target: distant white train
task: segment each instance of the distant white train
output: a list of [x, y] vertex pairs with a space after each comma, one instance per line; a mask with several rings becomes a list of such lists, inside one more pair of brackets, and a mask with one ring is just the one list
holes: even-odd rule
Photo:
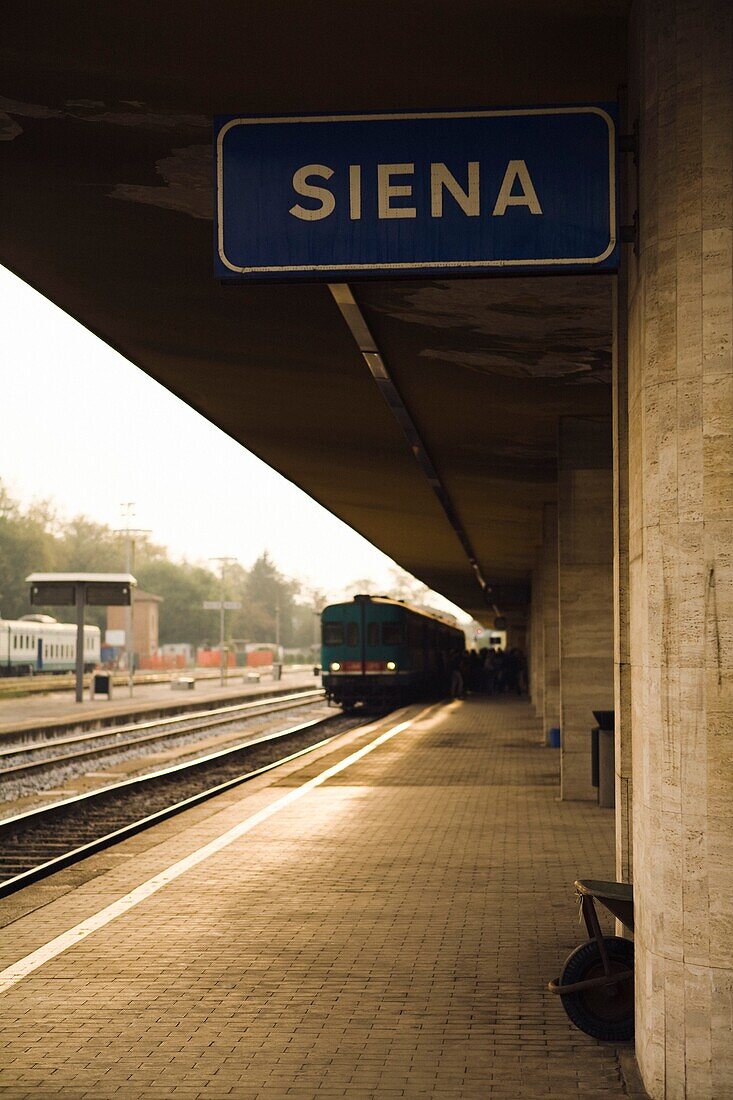
[[[60, 623], [49, 615], [33, 614], [23, 617], [19, 620], [0, 620], [0, 676], [16, 676], [44, 672], [49, 673], [71, 671], [75, 670], [77, 629], [74, 624]], [[87, 672], [100, 662], [101, 634], [97, 626], [84, 626], [84, 667]]]

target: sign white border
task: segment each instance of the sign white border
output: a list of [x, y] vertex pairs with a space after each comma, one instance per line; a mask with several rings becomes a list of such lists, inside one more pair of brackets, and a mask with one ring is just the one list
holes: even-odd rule
[[[537, 108], [457, 112], [426, 112], [289, 117], [234, 118], [224, 125], [217, 136], [216, 153], [217, 193], [217, 241], [219, 258], [224, 266], [238, 274], [305, 272], [368, 271], [462, 269], [494, 267], [571, 266], [599, 264], [612, 253], [617, 243], [615, 232], [616, 212], [615, 177], [615, 122], [607, 112], [596, 106]], [[287, 266], [239, 266], [230, 262], [224, 251], [223, 185], [223, 163], [222, 146], [224, 137], [234, 126], [393, 120], [415, 120], [427, 118], [474, 118], [548, 115], [549, 114], [596, 114], [605, 120], [608, 130], [609, 172], [609, 242], [605, 249], [595, 257], [474, 260], [437, 261], [433, 260], [391, 263], [303, 265]]]

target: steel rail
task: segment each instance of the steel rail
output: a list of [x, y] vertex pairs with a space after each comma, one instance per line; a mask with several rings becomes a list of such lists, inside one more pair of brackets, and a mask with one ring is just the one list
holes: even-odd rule
[[[39, 742], [23, 743], [0, 750], [0, 760], [11, 757], [53, 748], [75, 745], [102, 738], [118, 737], [125, 734], [164, 728], [164, 733], [157, 735], [161, 739], [238, 720], [248, 712], [265, 708], [275, 711], [295, 705], [302, 705], [324, 695], [322, 689], [311, 689], [307, 691], [265, 698], [257, 701], [206, 710], [188, 712], [167, 718], [153, 719], [140, 723], [105, 727], [69, 737], [47, 738]], [[167, 731], [164, 727], [193, 723], [189, 728]], [[199, 718], [214, 720], [206, 722], [194, 723]], [[137, 743], [131, 739], [124, 745]], [[139, 738], [141, 742], [149, 738]], [[0, 769], [0, 776], [5, 773]]]
[[[56, 856], [0, 882], [0, 898], [11, 895], [26, 886], [108, 847], [232, 788], [319, 748], [343, 731], [337, 731], [285, 755], [198, 792]], [[321, 719], [317, 719], [243, 743], [179, 764], [42, 807], [0, 821], [0, 838], [36, 823], [61, 819], [75, 809], [84, 810], [115, 796], [139, 792], [158, 783], [164, 783], [172, 777], [200, 770], [244, 752], [247, 756], [266, 743], [290, 739], [310, 729], [330, 723], [342, 715]]]
[[[58, 756], [45, 757], [39, 760], [32, 760], [0, 769], [0, 782], [9, 781], [31, 774], [37, 774], [79, 760], [101, 757], [153, 742], [163, 741], [210, 729], [240, 720], [248, 716], [235, 714], [172, 730], [165, 730], [161, 733], [151, 732], [143, 736], [105, 745], [100, 745]], [[280, 700], [268, 707], [265, 702], [259, 704], [260, 710], [251, 717], [264, 716], [307, 705], [319, 697], [323, 698], [323, 693], [319, 691], [308, 694], [308, 698], [302, 698], [295, 702], [284, 702]], [[84, 740], [94, 735], [97, 739], [118, 736], [117, 731], [113, 733], [105, 733], [100, 731], [93, 735], [83, 735]], [[34, 747], [37, 752], [59, 744], [53, 741]], [[35, 750], [24, 748], [16, 751], [17, 756]], [[64, 739], [66, 743], [73, 743], [73, 739]]]
[[[33, 774], [40, 774], [79, 760], [100, 758], [148, 743], [170, 740], [193, 733], [210, 729], [247, 718], [249, 716], [231, 715], [224, 718], [213, 719], [203, 723], [159, 733], [153, 732], [140, 737], [104, 745], [99, 745], [79, 751], [21, 763], [0, 770], [0, 782], [6, 782]], [[311, 698], [290, 703], [280, 703], [267, 707], [261, 704], [263, 708], [250, 717], [264, 716], [304, 706], [315, 700]], [[117, 734], [104, 734], [100, 732], [96, 735], [97, 739]], [[53, 742], [49, 745], [38, 746], [38, 750], [54, 746]], [[18, 754], [32, 750], [18, 750]], [[322, 697], [322, 693], [318, 692], [314, 695]]]

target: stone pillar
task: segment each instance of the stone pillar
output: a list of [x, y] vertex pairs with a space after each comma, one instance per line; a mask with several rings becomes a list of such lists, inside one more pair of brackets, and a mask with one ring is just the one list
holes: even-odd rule
[[[614, 291], [613, 378], [613, 447], [614, 631], [614, 657], [616, 876], [620, 881], [631, 882], [633, 877], [632, 839], [633, 823], [632, 800], [632, 722], [629, 611], [630, 582], [629, 573], [629, 477], [627, 321], [626, 310], [627, 287], [625, 270], [623, 264]], [[625, 935], [621, 923], [617, 922], [617, 933]]]
[[558, 509], [560, 680], [560, 703], [562, 738], [561, 765], [561, 795], [562, 799], [592, 800], [598, 796], [591, 780], [591, 729], [594, 724], [593, 710], [613, 710], [613, 508], [611, 426], [609, 417], [562, 417], [559, 430]]
[[630, 634], [633, 723], [633, 778], [637, 1055], [645, 1086], [652, 1098], [704, 1100], [732, 1095], [733, 913], [731, 909], [733, 846], [733, 10], [730, 0], [646, 0], [635, 7], [631, 25], [629, 106], [640, 122], [639, 185], [639, 256], [629, 253]]
[[542, 586], [543, 671], [544, 675], [543, 693], [543, 725], [545, 738], [551, 728], [560, 726], [560, 678], [559, 645], [558, 584], [558, 549], [557, 504], [545, 503], [543, 507]]
[[542, 547], [537, 550], [532, 577], [531, 604], [531, 646], [530, 661], [531, 699], [536, 716], [544, 721], [544, 649], [542, 607], [542, 575], [541, 571]]

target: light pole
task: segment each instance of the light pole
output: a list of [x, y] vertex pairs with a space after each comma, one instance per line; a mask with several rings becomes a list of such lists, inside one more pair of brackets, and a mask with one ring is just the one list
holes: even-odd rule
[[[224, 649], [225, 627], [225, 571], [227, 566], [237, 560], [232, 557], [220, 556], [222, 557], [214, 557], [209, 560], [219, 562], [221, 571], [220, 576], [220, 598], [219, 602], [220, 624], [220, 685], [224, 688], [225, 680], [225, 662]], [[232, 604], [232, 609], [236, 609], [234, 604]]]
[[[135, 501], [121, 502], [122, 518], [126, 525], [116, 532], [126, 535], [126, 573], [132, 574], [134, 564], [135, 548], [135, 536], [151, 534], [149, 529], [136, 529], [130, 526], [135, 514]], [[125, 638], [127, 657], [129, 698], [133, 697], [134, 677], [134, 592], [126, 609], [125, 622]]]

